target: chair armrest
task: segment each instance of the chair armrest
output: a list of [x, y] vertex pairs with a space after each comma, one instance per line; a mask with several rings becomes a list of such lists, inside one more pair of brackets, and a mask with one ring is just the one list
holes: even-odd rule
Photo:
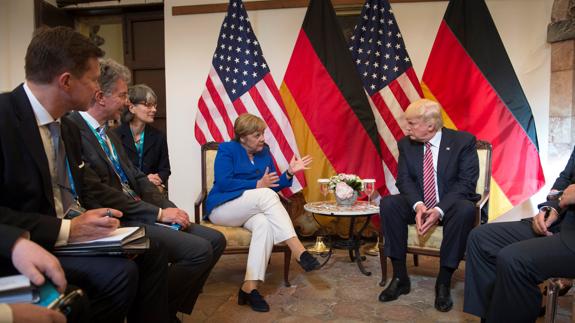
[[194, 219], [195, 223], [199, 224], [201, 221], [200, 210], [203, 203], [207, 196], [207, 192], [204, 190], [202, 190], [194, 203]]
[[481, 209], [484, 207], [485, 203], [489, 201], [490, 193], [486, 193], [476, 204], [476, 208], [477, 206], [480, 210]]

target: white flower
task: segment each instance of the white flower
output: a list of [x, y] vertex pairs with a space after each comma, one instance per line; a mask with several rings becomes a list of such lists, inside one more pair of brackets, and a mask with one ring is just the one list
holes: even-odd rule
[[340, 182], [336, 184], [335, 193], [340, 199], [347, 199], [352, 197], [354, 192], [354, 191], [350, 186], [343, 182]]

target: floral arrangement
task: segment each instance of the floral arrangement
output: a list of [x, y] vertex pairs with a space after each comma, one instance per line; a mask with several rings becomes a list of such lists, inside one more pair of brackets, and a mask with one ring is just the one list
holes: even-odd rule
[[342, 174], [344, 173], [330, 177], [328, 185], [329, 189], [336, 193], [334, 194], [341, 199], [348, 199], [353, 197], [355, 191], [358, 194], [362, 191], [363, 187], [362, 181], [360, 177], [356, 175], [352, 174]]

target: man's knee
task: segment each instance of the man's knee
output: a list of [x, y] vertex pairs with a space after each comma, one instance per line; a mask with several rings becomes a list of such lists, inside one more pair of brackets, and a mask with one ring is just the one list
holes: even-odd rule
[[474, 223], [476, 218], [476, 210], [475, 205], [473, 202], [466, 200], [459, 200], [453, 205], [452, 209], [455, 214], [454, 215], [457, 219], [465, 222], [466, 223]]
[[515, 274], [521, 271], [525, 271], [529, 266], [530, 262], [527, 255], [519, 250], [513, 245], [509, 245], [500, 250], [497, 256], [497, 271], [503, 273], [511, 273]]

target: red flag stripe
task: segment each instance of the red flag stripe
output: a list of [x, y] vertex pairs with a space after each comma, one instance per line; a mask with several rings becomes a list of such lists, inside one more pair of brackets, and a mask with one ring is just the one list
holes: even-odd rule
[[415, 82], [417, 83], [413, 83], [413, 80], [407, 75], [411, 74], [415, 75], [413, 72], [413, 68], [409, 68], [406, 72], [400, 75], [396, 80], [403, 92], [407, 98], [406, 105], [401, 105], [404, 111], [410, 103], [421, 98], [421, 96], [418, 90], [420, 87], [416, 77]]
[[[281, 133], [285, 141], [281, 146], [282, 150], [286, 149], [290, 149], [292, 153], [298, 151], [297, 145], [295, 141], [295, 137], [289, 121], [285, 107], [277, 102], [283, 102], [276, 99], [279, 97], [279, 92], [276, 87], [270, 74], [268, 73], [263, 79], [263, 81], [258, 82], [255, 87], [257, 88], [260, 95], [269, 107], [269, 111], [273, 116], [274, 120], [273, 121], [277, 126], [277, 133]], [[270, 88], [270, 82], [272, 85]]]
[[[540, 163], [537, 150], [530, 139], [488, 81], [462, 47], [447, 25], [442, 21], [432, 52], [426, 68], [425, 77], [426, 84], [430, 86], [445, 83], [439, 79], [446, 75], [451, 75], [449, 91], [438, 91], [432, 87], [429, 88], [442, 105], [457, 127], [475, 134], [478, 138], [489, 141], [493, 146], [493, 176], [513, 205], [520, 203], [534, 192], [534, 188], [538, 188], [543, 181], [543, 174]], [[443, 60], [449, 56], [449, 64]], [[465, 113], [460, 113], [461, 109], [465, 109]]]
[[210, 93], [211, 102], [206, 100], [209, 109], [213, 109], [214, 107], [219, 111], [219, 115], [221, 116], [224, 123], [226, 127], [228, 136], [233, 138], [233, 124], [229, 117], [228, 113], [226, 113], [226, 108], [219, 94], [216, 90], [212, 81], [212, 77], [208, 77], [206, 84], [206, 90]]
[[225, 131], [225, 127], [223, 127], [224, 131], [222, 134], [221, 129], [217, 125], [217, 124], [212, 117], [212, 115], [205, 103], [204, 93], [198, 102], [199, 112], [203, 117], [207, 126], [207, 132], [203, 132], [205, 134], [209, 133], [215, 140], [220, 142], [226, 140], [224, 137]]
[[[382, 117], [390, 131], [396, 141], [400, 139], [404, 136], [404, 133], [397, 121], [391, 110], [385, 101], [395, 101], [392, 97], [393, 95], [390, 90], [386, 87], [380, 91], [374, 94], [371, 98], [377, 110]], [[401, 109], [401, 107], [398, 108]]]
[[215, 89], [218, 94], [219, 98], [225, 106], [226, 112], [230, 120], [235, 120], [240, 113], [235, 109], [233, 104], [230, 99], [220, 78], [213, 66], [210, 70], [209, 77], [213, 84]]
[[397, 114], [394, 114], [396, 120], [400, 120], [400, 119], [403, 115], [403, 113], [408, 105], [409, 105], [411, 101], [409, 99], [402, 88], [397, 79], [392, 82], [391, 81], [388, 87], [393, 94], [393, 98], [397, 101], [397, 105], [394, 104], [393, 107], [399, 107], [401, 110], [401, 112], [398, 111]]
[[[197, 121], [194, 128], [195, 136], [200, 144], [202, 145], [208, 142], [208, 141], [204, 135], [198, 123]], [[203, 121], [204, 123], [205, 126], [205, 121]], [[200, 114], [198, 113], [198, 115], [202, 115]]]
[[409, 68], [406, 72], [405, 74], [407, 75], [410, 81], [410, 82], [414, 87], [419, 95], [419, 98], [422, 98], [423, 96], [422, 88], [421, 88], [419, 80], [417, 77], [413, 68]]

